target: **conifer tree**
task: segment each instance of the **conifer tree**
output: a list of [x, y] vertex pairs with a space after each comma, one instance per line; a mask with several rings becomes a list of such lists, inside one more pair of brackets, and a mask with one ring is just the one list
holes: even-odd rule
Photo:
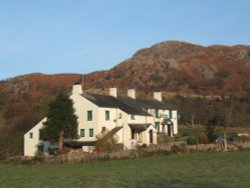
[[44, 127], [41, 131], [41, 139], [44, 140], [48, 141], [52, 143], [58, 143], [59, 147], [59, 151], [61, 151], [63, 147], [65, 137], [66, 138], [70, 138], [74, 139], [78, 137], [77, 132], [78, 123], [77, 122], [77, 118], [75, 114], [74, 113], [75, 111], [73, 107], [73, 101], [66, 95], [62, 93], [61, 93], [51, 102], [50, 102], [48, 111], [47, 115], [47, 119], [44, 123]]

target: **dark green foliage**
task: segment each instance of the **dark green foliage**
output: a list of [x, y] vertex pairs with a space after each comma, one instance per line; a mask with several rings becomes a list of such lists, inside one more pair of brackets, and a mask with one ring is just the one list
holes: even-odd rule
[[213, 143], [215, 140], [217, 136], [216, 135], [215, 128], [215, 124], [209, 124], [205, 126], [205, 133], [207, 136], [210, 143]]
[[43, 140], [47, 140], [53, 143], [57, 142], [59, 138], [59, 135], [60, 131], [64, 131], [64, 138], [77, 138], [77, 126], [78, 126], [76, 114], [75, 116], [74, 112], [73, 103], [71, 99], [66, 95], [61, 93], [56, 98], [56, 99], [49, 104], [49, 108], [46, 118], [47, 116], [47, 120], [44, 124], [44, 128], [41, 131], [41, 137]]
[[186, 140], [188, 145], [196, 145], [197, 143], [197, 139], [193, 137], [188, 137], [187, 140]]
[[208, 125], [212, 125], [215, 126], [213, 125], [219, 126], [223, 126], [225, 123], [225, 116], [224, 112], [220, 111], [217, 110], [211, 119], [208, 120]]

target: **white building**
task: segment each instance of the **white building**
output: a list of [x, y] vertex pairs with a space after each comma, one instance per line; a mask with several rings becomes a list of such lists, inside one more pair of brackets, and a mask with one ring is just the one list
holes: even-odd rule
[[[153, 144], [157, 144], [157, 133], [166, 133], [171, 136], [177, 133], [177, 112], [169, 110], [166, 104], [161, 101], [161, 93], [155, 94], [155, 100], [137, 100], [135, 97], [135, 90], [128, 90], [128, 97], [117, 97], [117, 88], [110, 88], [110, 96], [87, 94], [83, 94], [81, 85], [74, 85], [71, 97], [74, 104], [75, 112], [78, 118], [78, 131], [79, 139], [74, 141], [76, 143], [81, 146], [83, 150], [90, 151], [93, 149], [93, 145], [96, 140], [96, 136], [103, 132], [107, 134], [102, 138], [104, 139], [110, 136], [116, 135], [118, 142], [122, 144], [125, 149], [133, 149], [138, 145], [147, 144], [145, 145]], [[45, 118], [24, 135], [24, 156], [34, 156], [38, 153], [38, 148], [42, 146], [42, 150], [46, 152], [50, 146], [48, 142], [44, 142], [39, 138], [40, 130], [43, 126], [43, 122], [47, 119]]]

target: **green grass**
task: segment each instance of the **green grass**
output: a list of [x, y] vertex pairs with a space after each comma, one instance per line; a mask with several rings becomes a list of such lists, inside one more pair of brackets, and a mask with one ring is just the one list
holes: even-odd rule
[[0, 187], [16, 187], [30, 187], [34, 188], [39, 187], [63, 187], [67, 188], [74, 187], [126, 187], [130, 188], [135, 187], [211, 187], [238, 187], [250, 187], [250, 151], [246, 152], [220, 153], [204, 153], [184, 154], [165, 156], [158, 156], [146, 158], [114, 161], [92, 163], [86, 164], [60, 164], [20, 165], [0, 164]]
[[204, 133], [204, 129], [198, 128], [193, 128], [183, 127], [179, 127], [178, 129], [178, 133], [181, 135], [185, 134], [183, 135], [188, 136], [196, 136], [200, 134]]

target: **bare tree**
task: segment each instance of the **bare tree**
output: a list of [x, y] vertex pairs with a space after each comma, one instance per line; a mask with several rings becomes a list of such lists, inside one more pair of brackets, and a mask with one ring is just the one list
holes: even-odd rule
[[232, 92], [230, 99], [230, 105], [228, 109], [227, 108], [226, 118], [225, 116], [224, 132], [224, 151], [227, 152], [227, 140], [228, 128], [231, 124], [232, 120], [232, 115], [234, 104], [234, 92]]

